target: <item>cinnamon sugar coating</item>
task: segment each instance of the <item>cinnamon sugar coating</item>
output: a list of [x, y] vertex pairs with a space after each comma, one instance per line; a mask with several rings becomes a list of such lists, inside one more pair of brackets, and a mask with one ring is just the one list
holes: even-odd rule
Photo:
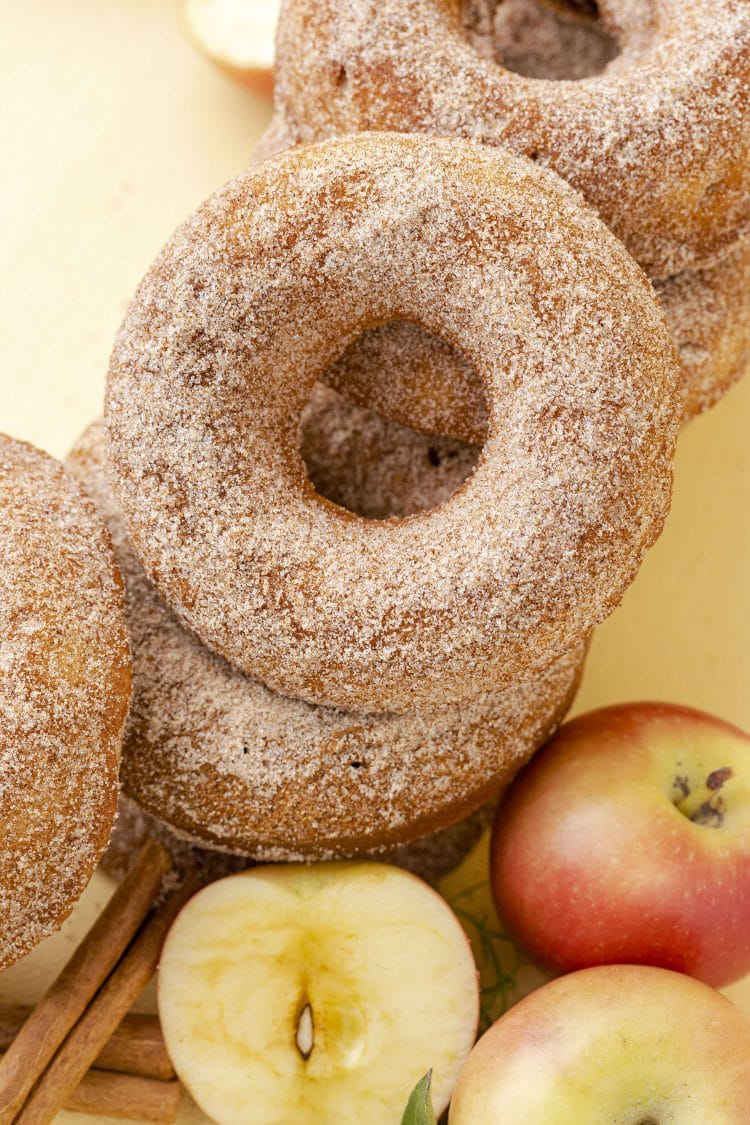
[[464, 6], [453, 0], [284, 0], [276, 42], [275, 103], [279, 129], [299, 144], [363, 130], [448, 134], [487, 144], [509, 146], [559, 173], [585, 196], [652, 277], [665, 277], [706, 263], [747, 232], [750, 215], [750, 7], [745, 0], [600, 0], [600, 23], [619, 43], [620, 53], [598, 74], [575, 81], [529, 78], [501, 66], [483, 42], [501, 5], [494, 0], [476, 0]]
[[[430, 433], [449, 434], [468, 442], [481, 443], [486, 429], [486, 406], [481, 385], [463, 355], [413, 325], [396, 322], [371, 331], [351, 345], [322, 378], [353, 401], [395, 421]], [[750, 241], [741, 238], [715, 263], [654, 282], [679, 358], [683, 421], [710, 408], [746, 370], [750, 356]], [[530, 78], [552, 77], [570, 81], [599, 73], [616, 55], [616, 41], [592, 15], [592, 5], [569, 0], [505, 0], [497, 5], [477, 2], [464, 6], [464, 17], [473, 44], [484, 56]], [[278, 113], [253, 152], [253, 162], [270, 158], [294, 142]]]
[[684, 420], [710, 409], [734, 383], [746, 373], [750, 364], [750, 239], [736, 244], [714, 265], [680, 274], [656, 283], [656, 290], [666, 314], [672, 337], [677, 347], [681, 368], [681, 395]]
[[107, 843], [117, 805], [120, 748], [130, 692], [130, 664], [121, 581], [106, 531], [94, 508], [56, 460], [28, 445], [0, 434], [0, 970], [6, 968], [62, 924], [85, 887]]
[[[326, 382], [355, 403], [427, 433], [445, 434], [480, 445], [486, 432], [487, 416], [484, 393], [475, 372], [462, 354], [413, 324], [395, 321], [366, 333], [352, 344], [323, 376]], [[750, 242], [739, 242], [715, 266], [689, 271], [654, 283], [680, 362], [680, 394], [683, 422], [709, 409], [746, 372], [750, 359]]]
[[[169, 851], [178, 871], [198, 871], [207, 882], [253, 865], [255, 861], [245, 857], [211, 849], [196, 843], [191, 843], [163, 821], [144, 812], [135, 801], [123, 795], [120, 799], [116, 824], [101, 863], [102, 870], [119, 882], [128, 873], [141, 845], [150, 835]], [[372, 858], [404, 868], [432, 883], [436, 883], [461, 863], [481, 837], [482, 831], [491, 820], [495, 807], [493, 803], [455, 824], [389, 851], [372, 853]]]
[[[105, 474], [102, 429], [96, 424], [83, 435], [68, 459], [69, 467], [96, 500], [109, 527], [125, 579], [134, 661], [134, 697], [123, 752], [122, 776], [125, 793], [191, 843], [271, 861], [346, 856], [401, 845], [456, 822], [494, 797], [564, 717], [577, 686], [584, 656], [581, 644], [534, 679], [460, 704], [402, 714], [353, 714], [278, 695], [226, 664], [179, 624], [147, 579], [128, 540]], [[337, 469], [355, 462], [360, 467], [341, 486], [340, 499], [396, 512], [459, 485], [475, 453], [456, 449], [457, 443], [418, 435], [383, 423], [320, 387], [307, 408], [303, 444], [312, 479], [334, 478]]]
[[[509, 152], [442, 138], [371, 134], [293, 150], [229, 182], [179, 228], [142, 282], [115, 342], [105, 409], [112, 479], [129, 533], [151, 579], [186, 625], [238, 668], [276, 690], [330, 706], [393, 712], [458, 701], [536, 673], [580, 642], [614, 608], [662, 526], [670, 500], [672, 458], [677, 429], [676, 362], [666, 327], [648, 282], [614, 236], [560, 179]], [[380, 522], [358, 518], [321, 499], [310, 484], [298, 448], [299, 419], [318, 374], [363, 331], [395, 317], [420, 323], [466, 353], [482, 381], [490, 407], [487, 439], [474, 473], [450, 499], [428, 513]]]

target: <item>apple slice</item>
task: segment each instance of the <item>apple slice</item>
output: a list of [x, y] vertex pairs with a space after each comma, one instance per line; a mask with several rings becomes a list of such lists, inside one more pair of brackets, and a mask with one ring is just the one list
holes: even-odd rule
[[573, 973], [547, 984], [510, 1009], [481, 1037], [460, 1075], [451, 1105], [449, 1125], [562, 1125], [605, 1122], [614, 1125], [653, 1125], [670, 1122], [686, 1125], [746, 1125], [750, 1117], [750, 1022], [731, 1002], [706, 985], [670, 970], [623, 965], [598, 967]]
[[272, 72], [274, 56], [275, 32], [281, 0], [182, 0], [181, 9], [184, 24], [189, 36], [199, 49], [223, 69], [261, 95], [270, 97], [272, 93]]
[[432, 1068], [432, 1096], [437, 1113], [447, 1106], [456, 1077], [475, 1040], [479, 1008], [477, 973], [468, 940], [447, 903], [419, 878], [385, 864], [352, 862], [260, 867], [221, 880], [200, 891], [181, 912], [166, 941], [159, 972], [159, 1010], [167, 1047], [177, 1073], [198, 1105], [219, 1124], [291, 1125], [355, 1121], [387, 1125], [397, 1122], [418, 1079]]

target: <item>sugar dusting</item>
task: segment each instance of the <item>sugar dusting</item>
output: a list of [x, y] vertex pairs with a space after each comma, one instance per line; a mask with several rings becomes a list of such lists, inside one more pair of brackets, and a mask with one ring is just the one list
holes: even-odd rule
[[117, 803], [119, 754], [130, 689], [130, 669], [122, 591], [107, 534], [92, 505], [56, 461], [28, 445], [0, 435], [0, 885], [0, 969], [7, 967], [62, 923], [86, 885], [107, 842]]
[[[427, 433], [441, 433], [481, 445], [486, 432], [487, 416], [483, 390], [474, 370], [463, 355], [415, 325], [396, 321], [370, 331], [354, 341], [322, 377], [333, 387], [361, 406], [368, 406], [395, 421], [410, 424]], [[680, 394], [683, 422], [708, 409], [746, 372], [750, 358], [750, 242], [740, 241], [714, 265], [656, 281], [655, 286], [680, 361]]]
[[707, 410], [747, 371], [750, 364], [750, 239], [737, 242], [716, 264], [655, 282], [655, 288], [665, 313], [672, 337], [676, 345], [681, 368], [680, 394], [684, 421]]
[[515, 73], [531, 78], [574, 81], [593, 76], [617, 65], [616, 61], [620, 54], [616, 38], [605, 30], [598, 20], [582, 18], [573, 13], [558, 10], [541, 0], [466, 0], [462, 7], [462, 20], [469, 42], [479, 54]]
[[[89, 428], [70, 455], [68, 465], [97, 502], [108, 525], [125, 579], [134, 661], [134, 698], [125, 741], [122, 774], [126, 793], [188, 841], [273, 861], [359, 853], [409, 841], [456, 821], [495, 795], [563, 718], [575, 690], [585, 651], [580, 645], [532, 681], [458, 705], [404, 715], [352, 714], [279, 696], [230, 667], [183, 628], [148, 581], [129, 542], [105, 473], [102, 427]], [[421, 506], [459, 484], [476, 454], [454, 442], [430, 439], [384, 423], [319, 386], [306, 411], [302, 441], [312, 478], [332, 481], [343, 463], [355, 456], [360, 470], [341, 483], [342, 497], [358, 507], [388, 506], [395, 514], [417, 503]], [[431, 449], [443, 458], [438, 466], [425, 452]]]
[[[482, 443], [486, 429], [486, 406], [480, 382], [464, 356], [416, 326], [397, 322], [372, 330], [352, 343], [324, 377], [331, 386], [361, 406], [368, 406], [384, 416], [430, 433], [448, 434], [468, 442]], [[750, 242], [741, 238], [713, 264], [656, 281], [655, 286], [678, 350], [683, 421], [710, 408], [746, 370], [750, 356]], [[612, 45], [617, 41], [601, 27], [600, 22], [562, 11], [539, 0], [472, 0], [463, 5], [463, 21], [472, 47], [484, 56], [528, 77], [574, 80], [622, 65]], [[292, 133], [278, 112], [253, 153], [253, 161], [271, 158], [293, 143]]]
[[[247, 868], [256, 862], [252, 859], [209, 848], [197, 841], [191, 841], [161, 820], [143, 811], [133, 799], [123, 795], [120, 800], [116, 825], [102, 861], [102, 868], [113, 878], [120, 880], [127, 874], [141, 845], [149, 835], [158, 840], [171, 854], [178, 870], [198, 871], [207, 882]], [[479, 810], [458, 823], [396, 848], [364, 853], [367, 857], [395, 864], [434, 884], [457, 867], [479, 839], [483, 830], [489, 822], [495, 807], [494, 803]], [[318, 858], [340, 858], [336, 852]]]
[[666, 277], [708, 261], [747, 231], [750, 220], [750, 5], [744, 0], [600, 0], [601, 25], [619, 41], [620, 53], [601, 73], [575, 82], [532, 79], [499, 67], [481, 23], [503, 22], [502, 5], [483, 0], [467, 5], [470, 30], [462, 25], [455, 0], [348, 0], [284, 0], [278, 31], [275, 77], [277, 129], [296, 143], [370, 129], [448, 134], [495, 145], [508, 145], [555, 170], [581, 191], [652, 276]]
[[[116, 341], [108, 382], [106, 410], [112, 478], [130, 535], [149, 575], [181, 618], [231, 663], [276, 689], [311, 701], [363, 710], [400, 710], [465, 699], [537, 672], [575, 645], [617, 604], [668, 512], [677, 421], [675, 356], [648, 282], [616, 240], [563, 182], [506, 151], [435, 138], [369, 134], [288, 153], [230, 182], [179, 228], [142, 283]], [[349, 517], [313, 493], [297, 450], [300, 413], [319, 372], [363, 330], [396, 316], [420, 323], [465, 352], [486, 386], [490, 432], [476, 470], [458, 492], [434, 511], [407, 519], [377, 522]]]
[[316, 385], [303, 417], [301, 451], [311, 480], [319, 493], [335, 503], [366, 518], [387, 519], [427, 511], [445, 502], [471, 474], [480, 455], [480, 448], [449, 438], [420, 434], [387, 421], [376, 413], [345, 401], [322, 383]]

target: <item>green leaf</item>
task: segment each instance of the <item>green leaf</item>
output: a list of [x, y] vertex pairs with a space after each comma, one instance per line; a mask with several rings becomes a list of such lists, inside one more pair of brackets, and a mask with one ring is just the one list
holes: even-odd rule
[[430, 1069], [417, 1084], [411, 1094], [401, 1120], [401, 1125], [436, 1125], [436, 1120], [432, 1106], [430, 1091], [432, 1073]]

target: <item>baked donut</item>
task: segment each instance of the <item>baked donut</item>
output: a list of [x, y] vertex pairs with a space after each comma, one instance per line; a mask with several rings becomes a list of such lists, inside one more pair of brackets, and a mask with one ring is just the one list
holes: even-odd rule
[[[146, 837], [153, 837], [168, 850], [178, 871], [198, 871], [206, 883], [253, 865], [254, 861], [248, 858], [199, 846], [184, 839], [166, 823], [146, 813], [130, 798], [124, 795], [120, 799], [116, 824], [100, 866], [111, 878], [119, 881], [125, 877]], [[492, 820], [495, 807], [494, 802], [456, 824], [389, 851], [374, 853], [372, 858], [395, 864], [434, 884], [457, 868], [479, 840], [484, 829]]]
[[6, 968], [61, 925], [86, 886], [107, 843], [117, 804], [120, 748], [130, 692], [130, 663], [121, 581], [106, 532], [94, 508], [56, 460], [28, 445], [0, 434], [0, 920], [0, 970]]
[[[469, 443], [482, 444], [487, 426], [487, 411], [484, 393], [472, 366], [460, 352], [417, 326], [403, 321], [394, 321], [361, 335], [323, 375], [325, 382], [356, 403], [423, 432], [451, 435]], [[750, 361], [750, 242], [740, 242], [714, 266], [685, 273], [654, 283], [680, 362], [680, 394], [683, 422], [709, 409], [744, 374]]]
[[681, 395], [684, 420], [710, 409], [734, 383], [746, 373], [750, 362], [750, 240], [744, 240], [732, 247], [716, 264], [655, 283], [655, 287], [666, 315], [672, 338], [676, 345], [681, 368]]
[[[277, 35], [275, 77], [275, 112], [282, 122], [276, 127], [298, 144], [365, 130], [450, 134], [486, 144], [508, 146], [560, 174], [584, 195], [652, 277], [665, 277], [707, 263], [747, 232], [750, 221], [750, 6], [743, 0], [600, 0], [600, 25], [617, 38], [621, 53], [599, 74], [575, 82], [533, 79], [514, 73], [477, 51], [461, 19], [460, 0], [284, 0]], [[468, 8], [495, 12], [496, 0], [480, 0]]]
[[[577, 687], [585, 650], [580, 645], [533, 680], [464, 703], [406, 714], [352, 714], [277, 695], [225, 663], [178, 623], [146, 578], [129, 543], [106, 479], [101, 427], [95, 425], [83, 436], [68, 458], [69, 468], [96, 499], [110, 530], [126, 583], [134, 663], [134, 698], [124, 747], [122, 777], [124, 789], [146, 812], [164, 821], [189, 842], [271, 861], [326, 858], [379, 851], [411, 841], [456, 822], [493, 798], [561, 721]], [[398, 485], [398, 468], [410, 446], [424, 471], [423, 497], [433, 476], [442, 491], [461, 482], [467, 462], [448, 456], [452, 445], [391, 426], [390, 447], [364, 438], [368, 423], [365, 414], [322, 387], [309, 404], [303, 443], [313, 479], [355, 456], [372, 460], [359, 501], [367, 505], [378, 492], [377, 479]], [[412, 503], [416, 489], [407, 483], [402, 495], [391, 493], [390, 509], [398, 511], [403, 500]], [[429, 455], [430, 448], [446, 455], [438, 466]], [[384, 423], [370, 415], [375, 436]]]
[[[469, 0], [462, 5], [461, 15], [465, 33], [471, 46], [485, 58], [509, 71], [527, 78], [561, 81], [575, 81], [596, 76], [609, 66], [614, 69], [620, 53], [616, 37], [586, 11], [569, 6], [566, 0]], [[582, 0], [584, 6], [590, 0]]]
[[[231, 181], [177, 230], [137, 291], [114, 347], [106, 398], [109, 458], [115, 491], [137, 553], [167, 601], [186, 624], [229, 662], [278, 691], [323, 704], [367, 711], [402, 711], [458, 701], [535, 674], [578, 643], [616, 605], [667, 514], [676, 429], [676, 357], [649, 282], [610, 232], [560, 179], [509, 152], [440, 137], [369, 134], [293, 150]], [[476, 368], [489, 403], [488, 436], [474, 473], [448, 501], [427, 513], [383, 522], [358, 518], [321, 498], [310, 484], [297, 446], [300, 415], [318, 375], [360, 332], [395, 317], [412, 319], [463, 350]]]

